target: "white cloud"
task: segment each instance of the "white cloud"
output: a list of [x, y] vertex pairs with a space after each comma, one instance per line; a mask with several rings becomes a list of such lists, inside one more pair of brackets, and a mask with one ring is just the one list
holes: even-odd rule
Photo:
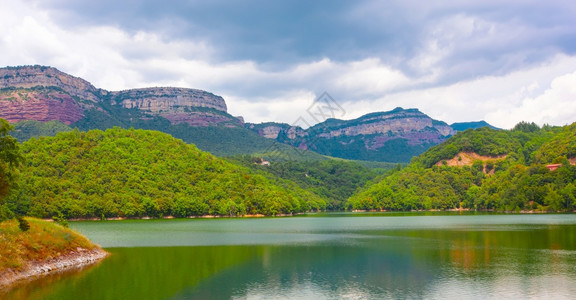
[[171, 62], [176, 63], [183, 57], [190, 57], [194, 59], [209, 59], [211, 48], [202, 41], [197, 42], [182, 40], [163, 41], [157, 34], [139, 31], [131, 34], [110, 26], [63, 28], [52, 22], [49, 14], [40, 10], [32, 4], [15, 1], [0, 1], [0, 45], [4, 51], [0, 59], [0, 65], [30, 65], [34, 64], [49, 65], [71, 74], [88, 80], [98, 87], [114, 90], [139, 87], [149, 82], [144, 72], [158, 60], [163, 60], [169, 67]]
[[576, 82], [571, 81], [574, 77], [573, 73], [576, 68], [576, 57], [560, 55], [551, 61], [545, 64], [525, 70], [518, 71], [502, 76], [491, 76], [460, 82], [446, 86], [421, 89], [387, 95], [378, 99], [366, 99], [363, 105], [357, 105], [350, 103], [344, 103], [345, 107], [352, 107], [349, 111], [349, 115], [355, 117], [376, 110], [389, 110], [398, 106], [417, 108], [435, 118], [449, 123], [480, 120], [484, 119], [493, 125], [504, 128], [510, 128], [522, 120], [538, 122], [539, 124], [548, 123], [552, 125], [562, 125], [576, 121], [576, 110], [571, 109], [576, 102], [570, 99], [576, 99], [573, 93]]
[[532, 121], [541, 124], [564, 125], [576, 122], [576, 71], [556, 78], [552, 81], [548, 89], [541, 94], [535, 97], [529, 97], [523, 98], [518, 106], [505, 106], [487, 114], [487, 118], [496, 120], [500, 119], [504, 119]]
[[314, 119], [308, 114], [307, 110], [314, 102], [316, 95], [308, 91], [301, 90], [299, 91], [292, 91], [288, 94], [284, 94], [277, 98], [260, 98], [247, 100], [236, 97], [232, 95], [226, 96], [229, 112], [234, 115], [242, 115], [247, 122], [257, 123], [276, 121], [277, 122], [282, 122], [306, 128], [306, 125], [314, 125]]

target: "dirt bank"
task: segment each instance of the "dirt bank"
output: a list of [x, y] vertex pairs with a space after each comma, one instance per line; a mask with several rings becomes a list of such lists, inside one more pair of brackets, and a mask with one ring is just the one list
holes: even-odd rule
[[0, 292], [5, 289], [9, 289], [11, 285], [17, 282], [27, 280], [32, 280], [42, 276], [54, 273], [82, 267], [95, 263], [105, 258], [108, 254], [107, 252], [99, 248], [89, 250], [81, 248], [77, 248], [76, 251], [72, 251], [60, 256], [41, 261], [35, 261], [31, 262], [26, 266], [23, 269], [15, 271], [11, 269], [4, 270], [0, 274]]

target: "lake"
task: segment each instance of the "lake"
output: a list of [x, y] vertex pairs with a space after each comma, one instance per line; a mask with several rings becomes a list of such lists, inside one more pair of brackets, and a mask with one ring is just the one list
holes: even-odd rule
[[576, 295], [576, 214], [516, 215], [401, 214], [383, 213], [367, 214], [335, 213], [280, 218], [151, 220], [89, 222], [72, 222], [71, 226], [113, 254], [101, 263], [84, 269], [53, 275], [16, 288], [3, 297], [10, 299], [313, 299], [499, 299], [508, 298], [573, 299]]

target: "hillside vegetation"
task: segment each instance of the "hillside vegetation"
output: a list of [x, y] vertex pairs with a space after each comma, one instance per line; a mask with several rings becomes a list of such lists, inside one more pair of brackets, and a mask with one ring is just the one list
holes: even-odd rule
[[359, 162], [340, 160], [308, 161], [310, 162], [295, 161], [273, 162], [269, 165], [259, 165], [261, 158], [257, 158], [250, 156], [237, 156], [229, 159], [232, 161], [249, 168], [254, 172], [258, 172], [272, 181], [284, 180], [288, 180], [295, 183], [300, 187], [322, 197], [328, 201], [327, 209], [334, 210], [338, 210], [343, 209], [346, 201], [357, 189], [387, 170], [394, 168], [396, 164], [378, 163], [372, 163], [381, 168], [373, 169], [360, 165], [367, 162]]
[[232, 216], [250, 214], [274, 215], [323, 209], [327, 206], [324, 200], [288, 181], [272, 183], [265, 177], [215, 157], [164, 133], [153, 131], [114, 128], [106, 131], [94, 130], [86, 132], [73, 131], [59, 134], [55, 137], [45, 137], [29, 140], [21, 145], [25, 163], [21, 169], [19, 188], [13, 192], [7, 200], [8, 208], [17, 213], [43, 218], [52, 217], [75, 218], [137, 217], [219, 215]]
[[201, 150], [207, 151], [216, 156], [253, 155], [262, 156], [269, 160], [280, 161], [290, 160], [299, 161], [305, 161], [328, 160], [329, 158], [312, 151], [297, 150], [290, 146], [267, 139], [250, 130], [240, 127], [210, 126], [201, 127], [189, 125], [185, 123], [173, 125], [166, 119], [161, 117], [155, 117], [144, 120], [139, 119], [142, 114], [138, 111], [114, 108], [120, 112], [114, 112], [123, 116], [127, 120], [123, 121], [115, 119], [110, 115], [100, 112], [88, 111], [86, 117], [81, 121], [69, 126], [57, 121], [42, 122], [30, 120], [13, 123], [14, 131], [10, 134], [21, 142], [25, 142], [34, 137], [54, 136], [58, 133], [71, 131], [75, 128], [84, 131], [95, 129], [105, 130], [115, 126], [127, 129], [132, 128], [161, 131], [169, 134], [176, 138], [182, 139], [186, 143], [193, 144]]
[[[211, 153], [218, 156], [226, 156], [242, 154], [262, 153], [273, 146], [274, 142], [267, 139], [249, 130], [242, 127], [216, 126], [191, 126], [185, 123], [173, 125], [165, 118], [158, 116], [150, 117], [146, 117], [142, 111], [134, 109], [127, 109], [112, 105], [108, 105], [102, 102], [102, 106], [105, 112], [94, 110], [89, 110], [85, 112], [85, 117], [81, 120], [71, 125], [71, 127], [86, 131], [94, 129], [104, 130], [115, 127], [119, 127], [127, 129], [132, 128], [151, 130], [155, 130], [170, 134], [174, 137], [182, 140], [187, 143], [193, 144], [200, 149]], [[289, 150], [289, 146], [281, 145], [282, 149]], [[317, 158], [321, 156], [315, 153]], [[218, 113], [225, 114], [223, 111]]]
[[42, 122], [33, 120], [26, 120], [14, 124], [14, 131], [10, 134], [21, 142], [26, 141], [34, 137], [50, 136], [54, 136], [60, 132], [65, 132], [72, 131], [73, 129], [61, 122], [57, 121]]
[[[535, 124], [522, 122], [512, 130], [508, 131], [485, 128], [464, 131], [453, 136], [444, 143], [434, 147], [413, 160], [408, 167], [389, 176], [374, 184], [368, 185], [347, 201], [348, 208], [360, 210], [419, 210], [442, 209], [465, 209], [511, 211], [571, 211], [575, 209], [576, 201], [576, 167], [570, 163], [576, 156], [576, 123], [569, 126], [555, 128], [547, 126], [540, 128]], [[477, 160], [465, 165], [457, 166], [449, 166], [445, 161], [455, 158], [461, 158], [463, 153], [475, 153], [489, 159]], [[562, 164], [556, 170], [545, 167], [551, 163]]]
[[26, 218], [31, 227], [23, 233], [19, 227], [18, 222], [14, 219], [6, 221], [0, 222], [0, 274], [7, 269], [15, 270], [19, 270], [25, 267], [30, 262], [43, 260], [49, 258], [55, 258], [66, 253], [76, 251], [80, 248], [87, 250], [93, 249], [97, 247], [84, 237], [67, 228], [65, 228], [55, 223], [51, 223], [33, 218]]

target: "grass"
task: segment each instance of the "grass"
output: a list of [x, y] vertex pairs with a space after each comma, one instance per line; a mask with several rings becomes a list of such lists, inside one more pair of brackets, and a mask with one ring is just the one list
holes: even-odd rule
[[25, 267], [28, 262], [45, 260], [58, 257], [72, 251], [76, 251], [78, 247], [86, 249], [93, 249], [98, 246], [91, 243], [88, 239], [69, 229], [54, 223], [32, 218], [24, 218], [30, 223], [30, 229], [23, 233], [19, 228], [17, 220], [13, 219], [0, 223], [0, 274], [7, 269], [19, 270]]

